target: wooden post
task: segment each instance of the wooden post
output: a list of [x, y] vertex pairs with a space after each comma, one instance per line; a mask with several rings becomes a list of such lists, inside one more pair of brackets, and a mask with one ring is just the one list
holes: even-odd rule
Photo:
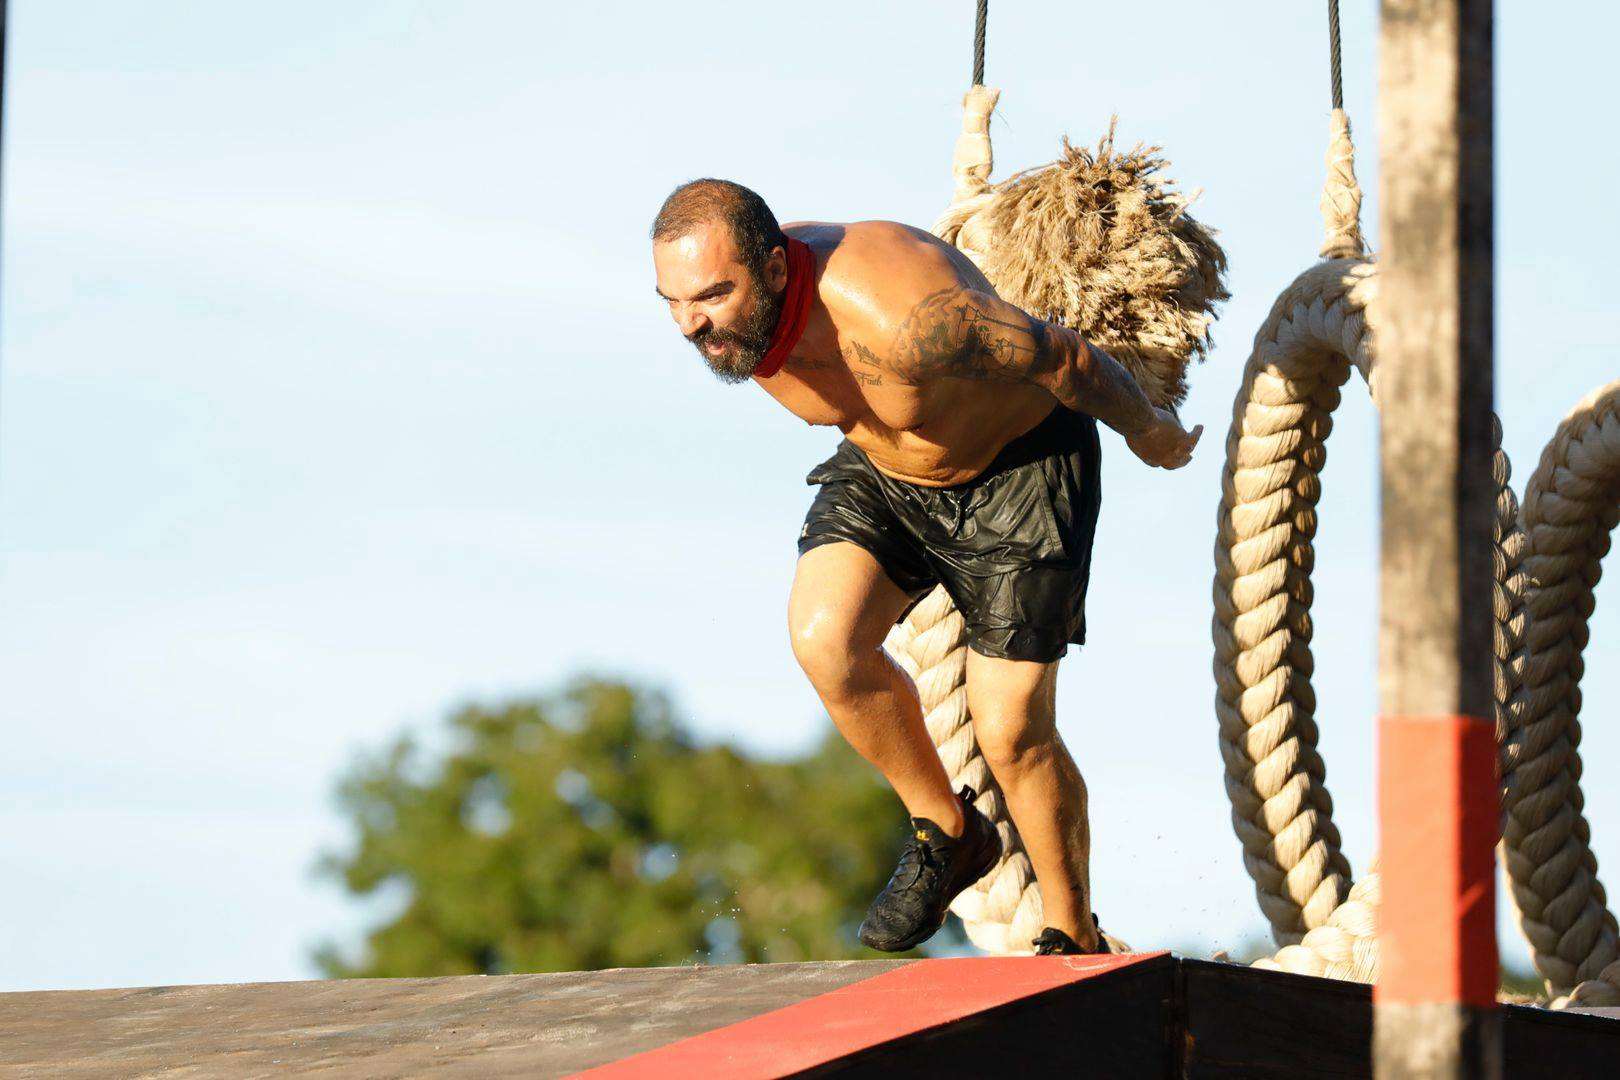
[[1499, 1077], [1501, 1057], [1494, 913], [1494, 847], [1498, 822], [1492, 687], [1491, 425], [1493, 345], [1492, 0], [1383, 0], [1381, 20], [1381, 281], [1375, 309], [1382, 460], [1379, 777], [1383, 896], [1380, 923], [1381, 977], [1375, 993], [1375, 1066], [1379, 1077]]

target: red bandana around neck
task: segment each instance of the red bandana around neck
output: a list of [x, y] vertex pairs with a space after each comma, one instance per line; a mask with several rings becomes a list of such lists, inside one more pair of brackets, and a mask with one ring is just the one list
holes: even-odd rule
[[806, 326], [814, 292], [815, 269], [813, 252], [807, 243], [788, 237], [786, 250], [787, 262], [787, 276], [781, 311], [766, 353], [753, 372], [755, 378], [770, 378], [778, 372], [799, 341]]

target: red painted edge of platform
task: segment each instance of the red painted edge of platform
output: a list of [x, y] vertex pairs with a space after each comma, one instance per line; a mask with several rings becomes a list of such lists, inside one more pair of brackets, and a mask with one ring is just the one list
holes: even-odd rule
[[839, 1059], [865, 1049], [957, 1021], [977, 1013], [1169, 955], [1164, 951], [1138, 954], [1047, 957], [961, 958], [922, 960], [754, 1017], [575, 1074], [593, 1080], [624, 1080], [649, 1077], [754, 1080], [778, 1077]]

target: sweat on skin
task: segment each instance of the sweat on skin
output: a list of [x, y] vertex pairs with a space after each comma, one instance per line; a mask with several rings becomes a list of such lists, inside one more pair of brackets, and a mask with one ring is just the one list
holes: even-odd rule
[[[1009, 444], [1028, 436], [1062, 409], [1092, 417], [1117, 431], [1137, 457], [1150, 466], [1173, 469], [1186, 465], [1203, 429], [1184, 430], [1174, 412], [1154, 407], [1121, 364], [1062, 325], [1045, 322], [1006, 302], [964, 255], [923, 230], [888, 221], [777, 223], [757, 195], [727, 181], [702, 180], [676, 189], [655, 222], [653, 253], [659, 292], [678, 328], [724, 383], [753, 382], [807, 424], [837, 427], [881, 476], [929, 490], [968, 484], [985, 472]], [[788, 609], [794, 652], [845, 739], [884, 774], [912, 816], [961, 837], [968, 819], [926, 731], [914, 686], [879, 646], [913, 599], [862, 544], [837, 541], [802, 551]], [[1055, 658], [1030, 660], [969, 650], [967, 680], [976, 738], [1005, 796], [1041, 885], [1047, 922], [1089, 952], [1098, 946], [1088, 880], [1089, 839], [1085, 785], [1055, 726]], [[796, 341], [782, 336], [784, 308], [796, 299], [804, 302]], [[795, 260], [811, 277], [789, 273]]]

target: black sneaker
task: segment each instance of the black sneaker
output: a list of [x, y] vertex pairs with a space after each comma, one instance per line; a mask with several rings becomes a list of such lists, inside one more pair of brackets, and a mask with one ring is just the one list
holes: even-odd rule
[[1032, 942], [1035, 955], [1073, 955], [1106, 954], [1112, 951], [1102, 931], [1100, 924], [1093, 914], [1093, 918], [1098, 934], [1098, 948], [1089, 952], [1083, 949], [1068, 935], [1062, 931], [1049, 927], [1045, 928]]
[[920, 818], [911, 819], [913, 830], [891, 879], [872, 904], [859, 930], [859, 939], [870, 948], [893, 952], [909, 950], [933, 935], [944, 923], [950, 902], [992, 868], [1001, 856], [1002, 844], [993, 823], [973, 806], [975, 792], [966, 786], [959, 793], [966, 825], [960, 838], [952, 838], [934, 822]]

